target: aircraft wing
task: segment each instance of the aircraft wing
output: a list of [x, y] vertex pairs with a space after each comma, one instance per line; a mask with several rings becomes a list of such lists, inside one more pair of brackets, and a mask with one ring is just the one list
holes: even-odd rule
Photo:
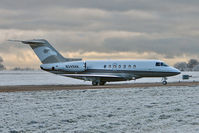
[[62, 74], [60, 75], [73, 78], [85, 80], [86, 79], [91, 79], [89, 80], [97, 79], [101, 79], [113, 81], [121, 80], [125, 81], [126, 80], [132, 80], [133, 78], [136, 79], [135, 77], [127, 76], [114, 75], [106, 74]]
[[62, 74], [62, 76], [75, 77], [104, 77], [117, 78], [122, 78], [120, 76], [112, 75], [107, 75], [93, 74]]

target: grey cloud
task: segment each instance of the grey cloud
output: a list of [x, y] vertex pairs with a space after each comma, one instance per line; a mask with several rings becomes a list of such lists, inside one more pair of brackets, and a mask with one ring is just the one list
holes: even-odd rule
[[[151, 0], [111, 0], [107, 1], [103, 0], [85, 0], [61, 1], [45, 0], [41, 1], [35, 0], [19, 0], [16, 2], [4, 0], [0, 3], [0, 8], [5, 11], [1, 13], [0, 18], [5, 21], [4, 23], [0, 22], [0, 28], [8, 29], [8, 28], [32, 30], [37, 29], [49, 30], [62, 29], [67, 30], [71, 29], [76, 30], [97, 30], [112, 29], [134, 31], [132, 30], [147, 32], [162, 31], [174, 27], [176, 23], [180, 23], [185, 16], [185, 20], [192, 16], [192, 19], [197, 20], [196, 16], [198, 13], [197, 1], [193, 0], [188, 2], [179, 0], [174, 1], [172, 0], [167, 1]], [[110, 14], [110, 16], [106, 18], [94, 18], [85, 14], [74, 14], [75, 12], [68, 14], [64, 11], [68, 9], [73, 9], [78, 11], [79, 8], [91, 9], [98, 9], [105, 12]], [[135, 10], [140, 11], [151, 14], [157, 14], [160, 18], [149, 20], [144, 20], [134, 16], [126, 16], [122, 13], [131, 10]], [[100, 27], [93, 27], [91, 26], [98, 22]], [[94, 10], [93, 11], [97, 17], [98, 13]], [[193, 11], [190, 9], [197, 9]]]
[[[82, 41], [81, 38], [77, 39], [81, 41], [70, 40], [70, 39], [66, 37], [63, 40], [64, 34], [63, 36], [59, 36], [58, 38], [51, 41], [52, 43], [56, 43], [55, 45], [60, 51], [65, 52], [63, 51], [76, 52], [74, 51], [85, 52], [93, 51], [100, 52], [104, 52], [108, 53], [115, 52], [136, 52], [140, 53], [149, 52], [154, 52], [165, 56], [165, 58], [181, 57], [184, 55], [198, 55], [199, 47], [198, 48], [199, 41], [197, 38], [189, 37], [166, 37], [160, 38], [156, 37], [149, 37], [143, 36], [131, 38], [130, 37], [126, 38], [118, 37], [120, 38], [105, 38], [105, 40], [99, 40], [98, 41], [97, 36], [101, 34], [96, 34], [98, 35], [93, 36], [93, 39], [84, 39], [86, 38], [90, 36], [90, 35], [86, 36], [82, 36]], [[95, 34], [97, 33], [92, 33]]]
[[190, 38], [173, 38], [155, 39], [140, 38], [132, 39], [122, 39], [113, 38], [105, 40], [104, 45], [107, 49], [113, 52], [120, 51], [129, 51], [142, 53], [145, 52], [153, 52], [164, 55], [166, 59], [167, 58], [172, 58], [175, 56], [182, 56], [185, 54], [189, 54], [189, 55], [193, 54], [198, 55], [199, 47], [198, 48], [199, 41], [198, 39]]
[[[168, 35], [164, 34], [160, 35], [156, 34], [155, 35], [147, 34], [135, 36], [126, 36], [129, 34], [133, 34], [127, 32], [124, 36], [116, 31], [111, 32], [106, 34], [106, 31], [102, 32], [66, 32], [56, 31], [54, 32], [46, 32], [40, 37], [38, 36], [37, 38], [46, 38], [58, 51], [65, 52], [88, 52], [92, 51], [101, 52], [105, 52], [109, 53], [114, 52], [137, 52], [141, 53], [146, 52], [154, 52], [165, 56], [165, 58], [172, 58], [175, 56], [192, 55], [198, 55], [199, 47], [198, 48], [199, 41], [197, 37], [187, 36], [186, 37], [180, 36], [175, 36], [175, 34]], [[14, 47], [19, 49], [23, 49], [25, 50], [30, 48], [26, 45], [4, 41], [0, 47], [0, 52], [2, 53], [13, 52], [17, 51], [12, 51]], [[35, 37], [37, 33], [24, 32], [21, 36], [23, 36], [26, 34], [30, 34], [30, 36], [24, 37], [30, 39]], [[20, 39], [20, 35], [19, 38]]]
[[121, 11], [133, 9], [146, 10], [161, 10], [168, 9], [172, 7], [176, 7], [176, 5], [187, 5], [198, 4], [198, 0], [188, 0], [190, 1], [184, 0], [168, 0], [166, 1], [152, 0], [107, 0], [66, 0], [61, 0], [57, 1], [51, 0], [41, 0], [43, 1], [37, 0], [17, 0], [17, 2], [13, 1], [5, 0], [1, 0], [1, 4], [0, 6], [1, 8], [10, 9], [40, 9], [48, 7], [55, 7], [74, 8], [83, 8], [81, 7], [88, 8], [97, 8], [105, 10], [114, 10]]
[[[155, 6], [154, 4], [149, 4], [151, 3], [155, 3], [158, 1], [156, 0], [150, 0], [152, 1], [144, 0], [138, 0], [140, 1], [132, 0], [108, 0], [110, 1], [104, 0], [66, 0], [68, 1], [62, 0], [57, 1], [51, 0], [41, 0], [43, 1], [37, 0], [18, 0], [17, 2], [5, 0], [1, 0], [1, 4], [0, 6], [1, 8], [10, 9], [39, 9], [47, 7], [56, 7], [75, 8], [83, 8], [81, 7], [88, 8], [98, 8], [106, 10], [128, 10], [133, 8], [138, 9], [145, 9], [150, 5], [154, 8]], [[166, 2], [162, 2], [159, 4], [164, 3]]]
[[[166, 1], [152, 0], [111, 0], [107, 1], [103, 0], [78, 0], [68, 1], [60, 0], [62, 1], [46, 0], [39, 1], [37, 0], [18, 0], [17, 2], [5, 0], [2, 0], [0, 6], [0, 19], [1, 17], [0, 26], [1, 29], [12, 29], [35, 30], [76, 30], [85, 31], [118, 30], [122, 30], [138, 32], [166, 32], [174, 28], [178, 25], [191, 25], [191, 26], [195, 25], [199, 22], [199, 18], [197, 17], [199, 12], [196, 0], [192, 0], [188, 2], [184, 0], [170, 0]], [[150, 16], [151, 14], [151, 19], [142, 19], [148, 16], [141, 16], [140, 12], [146, 13]], [[108, 17], [98, 16], [99, 12], [104, 12], [104, 16], [108, 15]], [[128, 11], [136, 11], [132, 14], [127, 14]], [[78, 9], [88, 9], [84, 11]], [[70, 11], [72, 8], [73, 12]]]
[[0, 63], [3, 62], [3, 59], [0, 55]]
[[[161, 54], [165, 56], [165, 58], [171, 58], [175, 56], [180, 56], [184, 54], [198, 55], [198, 46], [199, 42], [198, 38], [199, 34], [199, 25], [198, 27], [199, 20], [198, 16], [199, 12], [199, 0], [169, 0], [165, 1], [155, 0], [81, 0], [62, 0], [58, 1], [50, 0], [19, 0], [15, 1], [5, 0], [1, 0], [0, 9], [0, 28], [5, 30], [14, 29], [18, 32], [23, 32], [21, 33], [12, 33], [14, 38], [8, 38], [11, 37], [6, 35], [4, 41], [0, 45], [0, 52], [13, 52], [11, 47], [18, 47], [21, 49], [26, 49], [29, 47], [20, 45], [13, 46], [9, 43], [5, 41], [7, 39], [19, 39], [44, 38], [55, 44], [55, 47], [63, 52], [70, 51], [76, 51], [85, 52], [89, 51], [106, 52], [120, 51], [145, 52], [153, 52]], [[145, 36], [132, 38], [112, 37], [98, 37], [102, 31], [104, 32], [113, 31], [117, 31], [138, 32], [151, 36], [154, 34], [158, 34], [163, 37], [149, 38]], [[37, 31], [44, 31], [44, 33], [37, 35]], [[65, 33], [65, 31], [74, 31], [74, 33]], [[34, 31], [36, 32], [29, 35], [29, 31]], [[171, 36], [164, 37], [165, 34], [169, 34]]]

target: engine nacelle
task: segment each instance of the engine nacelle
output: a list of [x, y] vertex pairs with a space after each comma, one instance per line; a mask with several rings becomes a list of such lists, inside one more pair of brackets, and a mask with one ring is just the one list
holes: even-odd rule
[[64, 63], [61, 69], [65, 71], [74, 72], [82, 72], [86, 70], [86, 63], [82, 61], [78, 61], [80, 62], [72, 62]]
[[86, 63], [83, 61], [76, 61], [72, 62], [68, 62], [58, 63], [46, 64], [42, 64], [40, 67], [42, 68], [40, 69], [52, 71], [57, 71], [61, 70], [59, 71], [75, 72], [82, 72], [86, 70]]

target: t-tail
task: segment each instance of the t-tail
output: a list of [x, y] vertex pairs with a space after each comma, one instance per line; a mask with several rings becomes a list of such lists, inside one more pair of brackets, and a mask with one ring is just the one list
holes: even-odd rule
[[56, 49], [52, 47], [48, 41], [43, 39], [34, 39], [32, 40], [28, 40], [24, 41], [18, 40], [10, 40], [8, 41], [20, 42], [25, 44], [29, 44], [30, 46], [38, 57], [42, 63], [43, 64], [55, 63], [59, 62], [63, 62], [78, 61], [82, 60], [83, 59], [71, 58], [64, 58]]

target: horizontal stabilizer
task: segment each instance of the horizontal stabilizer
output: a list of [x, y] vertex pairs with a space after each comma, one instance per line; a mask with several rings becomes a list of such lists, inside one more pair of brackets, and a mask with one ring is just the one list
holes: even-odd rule
[[42, 40], [29, 40], [25, 41], [21, 40], [7, 40], [9, 41], [16, 42], [20, 42], [26, 44], [45, 44], [46, 42]]

